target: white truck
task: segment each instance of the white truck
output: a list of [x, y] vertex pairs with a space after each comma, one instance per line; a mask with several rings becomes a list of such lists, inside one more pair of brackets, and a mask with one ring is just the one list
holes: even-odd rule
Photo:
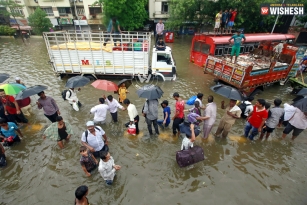
[[[100, 32], [81, 31], [61, 31], [59, 32], [45, 32], [43, 35], [54, 72], [62, 76], [68, 74], [92, 76], [96, 79], [103, 76], [120, 76], [125, 77], [129, 76], [133, 77], [138, 76], [146, 77], [151, 76], [159, 78], [163, 80], [176, 80], [176, 66], [172, 54], [171, 48], [167, 46], [165, 50], [157, 50], [154, 45], [151, 50], [151, 33], [128, 32], [121, 34], [112, 34]], [[152, 56], [150, 60], [150, 50]]]

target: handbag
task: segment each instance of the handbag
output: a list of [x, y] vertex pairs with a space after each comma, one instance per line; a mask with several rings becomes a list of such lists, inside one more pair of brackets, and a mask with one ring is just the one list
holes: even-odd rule
[[176, 160], [180, 168], [181, 167], [185, 167], [196, 163], [204, 160], [204, 153], [203, 149], [199, 146], [193, 146], [195, 147], [185, 150], [183, 150], [177, 151], [176, 156]]
[[127, 133], [132, 135], [136, 135], [136, 127], [133, 123], [131, 126], [130, 124], [127, 130]]
[[72, 106], [75, 111], [79, 111], [79, 107], [77, 102], [74, 102], [72, 105]]

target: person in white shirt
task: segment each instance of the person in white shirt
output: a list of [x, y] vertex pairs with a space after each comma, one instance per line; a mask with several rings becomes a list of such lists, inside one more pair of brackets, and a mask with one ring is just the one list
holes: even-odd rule
[[302, 112], [299, 108], [295, 108], [295, 110], [294, 114], [290, 118], [287, 125], [283, 131], [282, 138], [283, 139], [285, 139], [288, 134], [292, 131], [292, 140], [293, 140], [301, 133], [307, 128], [307, 112]]
[[100, 153], [103, 151], [107, 151], [109, 150], [108, 145], [108, 140], [104, 130], [99, 126], [95, 126], [94, 122], [93, 121], [89, 121], [86, 123], [87, 129], [85, 132], [83, 132], [81, 139], [81, 144], [87, 147], [88, 150], [90, 150], [96, 158], [100, 157]]
[[125, 110], [127, 110], [115, 99], [114, 99], [112, 95], [109, 95], [106, 99], [105, 94], [103, 97], [105, 98], [107, 103], [109, 107], [110, 113], [112, 117], [112, 119], [114, 122], [118, 122], [118, 115], [117, 110], [118, 108], [124, 111]]
[[100, 104], [95, 106], [96, 107], [91, 108], [90, 113], [93, 114], [94, 114], [94, 123], [97, 124], [104, 124], [106, 121], [106, 117], [108, 109], [109, 111], [109, 106], [105, 104], [105, 102], [104, 98], [99, 98], [99, 100]]
[[161, 38], [163, 39], [164, 23], [163, 25], [161, 18], [159, 21], [160, 22], [156, 24], [156, 43], [160, 37]]
[[242, 112], [241, 117], [243, 118], [247, 118], [252, 111], [253, 113], [253, 106], [251, 102], [254, 100], [254, 97], [248, 97], [245, 101], [241, 102], [244, 103], [246, 105], [245, 108], [245, 110], [243, 110], [241, 109]]
[[[82, 105], [78, 99], [75, 90], [74, 92], [74, 88], [70, 88], [66, 93], [66, 98], [65, 98], [71, 105], [76, 102], [77, 102], [78, 106], [81, 107]], [[78, 88], [78, 91], [82, 90], [80, 89], [82, 88]]]
[[131, 126], [134, 122], [136, 129], [136, 134], [139, 134], [139, 129], [138, 124], [139, 120], [139, 116], [136, 108], [135, 105], [131, 104], [129, 99], [125, 99], [123, 103], [127, 106], [128, 113], [130, 121], [129, 122], [125, 124], [127, 128], [130, 124]]
[[193, 147], [193, 144], [195, 140], [195, 136], [196, 138], [194, 131], [194, 125], [192, 122], [190, 125], [190, 128], [187, 127], [184, 132], [185, 132], [186, 136], [184, 138], [182, 142], [181, 149], [182, 150], [186, 150]]
[[100, 158], [101, 158], [99, 164], [98, 170], [105, 181], [107, 185], [112, 185], [114, 177], [116, 176], [115, 172], [120, 170], [121, 168], [121, 166], [117, 165], [115, 165], [113, 157], [111, 156], [109, 152], [102, 152]]

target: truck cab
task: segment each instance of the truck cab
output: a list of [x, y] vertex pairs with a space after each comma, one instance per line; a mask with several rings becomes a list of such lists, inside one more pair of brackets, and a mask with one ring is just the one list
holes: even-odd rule
[[172, 51], [170, 47], [166, 46], [166, 48], [164, 51], [160, 50], [158, 50], [154, 47], [152, 50], [151, 69], [153, 74], [154, 73], [159, 73], [163, 75], [166, 81], [167, 80], [175, 80], [176, 78], [176, 67], [174, 59], [172, 55]]

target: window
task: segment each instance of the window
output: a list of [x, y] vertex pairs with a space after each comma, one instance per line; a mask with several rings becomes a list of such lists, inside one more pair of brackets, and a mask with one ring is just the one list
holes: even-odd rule
[[157, 62], [165, 62], [170, 65], [172, 64], [171, 60], [171, 56], [169, 54], [163, 53], [157, 53]]
[[102, 13], [102, 11], [101, 7], [89, 7], [89, 8], [90, 15], [96, 15]]
[[77, 8], [77, 15], [79, 16], [83, 16], [84, 14], [84, 8]]
[[71, 13], [70, 8], [60, 7], [57, 8], [60, 16], [68, 16], [69, 13]]
[[168, 13], [168, 2], [162, 2], [162, 6], [161, 11], [162, 14]]
[[200, 48], [201, 44], [200, 42], [195, 42], [194, 45], [194, 49], [193, 50], [197, 52], [200, 52]]
[[216, 47], [215, 52], [215, 56], [222, 56], [223, 55], [224, 47]]
[[208, 44], [202, 44], [201, 47], [201, 52], [205, 54], [209, 54], [210, 50], [210, 45]]
[[53, 7], [48, 7], [50, 8], [40, 8], [44, 11], [45, 11], [48, 16], [54, 16], [54, 14], [52, 8]]
[[20, 15], [24, 16], [24, 13], [22, 8], [10, 8], [11, 11], [13, 15], [12, 16]]

